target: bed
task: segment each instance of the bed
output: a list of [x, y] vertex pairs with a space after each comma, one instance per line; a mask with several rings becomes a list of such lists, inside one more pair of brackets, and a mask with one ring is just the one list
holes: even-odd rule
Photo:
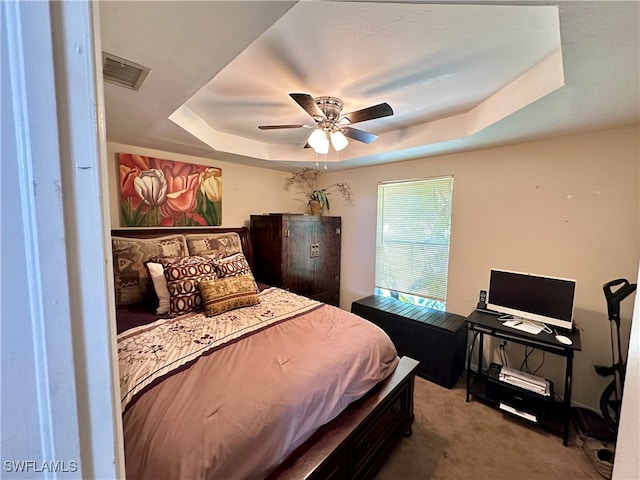
[[[348, 312], [257, 282], [252, 278], [253, 251], [248, 228], [112, 230], [118, 325], [118, 344], [127, 478], [292, 478], [371, 478], [402, 435], [410, 434], [413, 417], [413, 383], [417, 361], [399, 357], [387, 336], [376, 326]], [[155, 313], [165, 307], [155, 287], [157, 278], [163, 278], [171, 292], [169, 312]], [[164, 275], [152, 275], [152, 264], [163, 264]], [[194, 283], [203, 290], [195, 297], [189, 295]], [[140, 268], [140, 257], [149, 268]]]

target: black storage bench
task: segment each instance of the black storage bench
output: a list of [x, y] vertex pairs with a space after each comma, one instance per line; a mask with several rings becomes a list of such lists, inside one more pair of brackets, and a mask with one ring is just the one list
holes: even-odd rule
[[395, 345], [399, 356], [408, 356], [419, 361], [416, 373], [422, 377], [448, 388], [452, 388], [456, 383], [464, 368], [466, 337], [465, 317], [399, 301], [392, 298], [372, 295], [352, 303], [351, 311], [377, 325], [387, 333]]

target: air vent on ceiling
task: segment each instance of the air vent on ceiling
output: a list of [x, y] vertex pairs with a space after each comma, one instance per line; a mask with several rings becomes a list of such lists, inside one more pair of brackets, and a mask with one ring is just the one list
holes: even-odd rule
[[103, 52], [103, 76], [105, 81], [135, 90], [139, 90], [150, 72], [150, 68], [138, 64], [111, 54]]

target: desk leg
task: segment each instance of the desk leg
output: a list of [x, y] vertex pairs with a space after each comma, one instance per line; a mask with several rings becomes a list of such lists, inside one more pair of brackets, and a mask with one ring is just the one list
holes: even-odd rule
[[472, 354], [477, 336], [478, 336], [478, 332], [476, 331], [473, 336], [472, 341], [469, 347], [467, 358], [467, 364], [466, 368], [467, 372], [466, 385], [466, 402], [470, 402], [470, 397], [471, 375], [471, 362]]
[[480, 335], [479, 344], [478, 365], [478, 374], [482, 375], [483, 371], [483, 363], [484, 341], [484, 333], [479, 331]]
[[563, 432], [563, 445], [568, 446], [569, 423], [571, 412], [571, 401], [572, 379], [573, 350], [569, 350], [566, 360], [565, 382], [564, 389], [563, 414], [564, 431]]

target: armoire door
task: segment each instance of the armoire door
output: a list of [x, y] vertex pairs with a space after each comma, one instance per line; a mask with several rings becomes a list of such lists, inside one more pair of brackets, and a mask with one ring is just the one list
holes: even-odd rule
[[315, 259], [315, 293], [314, 298], [329, 304], [339, 306], [340, 276], [341, 228], [341, 221], [340, 217], [321, 217], [322, 221], [317, 224], [315, 229], [316, 241], [318, 245], [318, 255]]
[[316, 226], [317, 222], [315, 218], [304, 216], [289, 216], [283, 223], [283, 235], [282, 240], [283, 254], [282, 259], [283, 287], [305, 296], [315, 298], [315, 285], [317, 257], [312, 256], [312, 245], [317, 243]]

